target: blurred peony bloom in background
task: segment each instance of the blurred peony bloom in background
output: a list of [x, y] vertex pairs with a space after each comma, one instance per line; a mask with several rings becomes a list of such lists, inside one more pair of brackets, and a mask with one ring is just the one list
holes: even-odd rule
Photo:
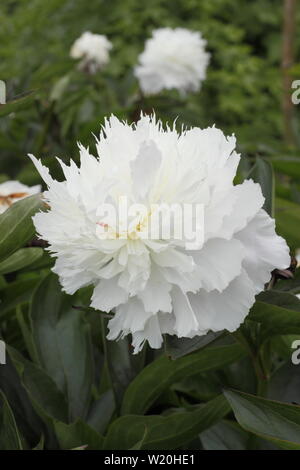
[[94, 73], [98, 70], [104, 67], [109, 61], [109, 52], [112, 47], [112, 43], [109, 41], [105, 35], [94, 34], [88, 31], [82, 34], [74, 43], [71, 48], [70, 52], [70, 56], [75, 59], [82, 59], [79, 64], [80, 69], [86, 69], [90, 73]]
[[37, 185], [32, 187], [29, 187], [17, 181], [7, 181], [0, 184], [0, 214], [6, 211], [11, 205], [19, 200], [37, 193], [41, 192], [41, 186]]
[[145, 49], [139, 57], [139, 64], [135, 69], [135, 75], [139, 81], [141, 89], [145, 95], [157, 94], [164, 89], [176, 89], [183, 93], [191, 91], [194, 92], [199, 90], [202, 82], [206, 76], [206, 70], [209, 62], [210, 54], [205, 51], [206, 42], [202, 37], [200, 32], [191, 31], [183, 28], [162, 28], [154, 31], [152, 37], [146, 41]]
[[[33, 219], [39, 236], [49, 242], [49, 249], [57, 259], [54, 269], [65, 291], [71, 294], [84, 286], [95, 285], [90, 306], [105, 312], [114, 311], [114, 316], [109, 322], [109, 339], [114, 340], [131, 334], [135, 353], [139, 352], [146, 340], [153, 349], [161, 346], [164, 333], [188, 338], [225, 329], [233, 332], [243, 322], [255, 300], [255, 295], [263, 289], [274, 268], [286, 268], [290, 263], [289, 250], [284, 239], [276, 235], [274, 221], [262, 208], [264, 201], [260, 186], [249, 179], [234, 187], [233, 183], [240, 157], [235, 151], [235, 137], [225, 137], [222, 131], [213, 127], [205, 129], [195, 128], [178, 133], [174, 127], [165, 129], [154, 117], [144, 116], [134, 125], [129, 125], [112, 116], [105, 124], [97, 142], [98, 159], [91, 155], [88, 149], [80, 146], [80, 168], [72, 160], [69, 167], [60, 161], [66, 180], [61, 182], [53, 180], [48, 171], [34, 156], [30, 156], [49, 189], [44, 194], [51, 209], [47, 212], [39, 212]], [[103, 239], [97, 230], [99, 222], [99, 208], [107, 203], [117, 206], [118, 200], [125, 195], [131, 203], [141, 203], [148, 206], [153, 203], [203, 204], [204, 210], [204, 240], [198, 250], [187, 250], [182, 240], [172, 239], [151, 240], [140, 237], [141, 223], [132, 226], [127, 238]]]

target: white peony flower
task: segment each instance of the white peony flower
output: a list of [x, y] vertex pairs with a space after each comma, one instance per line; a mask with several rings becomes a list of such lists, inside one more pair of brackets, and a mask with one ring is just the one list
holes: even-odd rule
[[[91, 155], [88, 150], [80, 145], [80, 168], [72, 160], [69, 167], [60, 161], [66, 180], [61, 182], [53, 180], [48, 171], [34, 156], [30, 156], [49, 189], [44, 193], [51, 210], [34, 215], [34, 224], [40, 236], [50, 243], [49, 249], [57, 259], [54, 269], [65, 291], [70, 294], [87, 285], [94, 285], [91, 306], [105, 312], [114, 311], [114, 316], [109, 322], [109, 339], [119, 339], [131, 333], [135, 352], [139, 351], [147, 339], [152, 348], [159, 348], [162, 343], [162, 334], [167, 333], [181, 337], [191, 337], [225, 329], [235, 331], [243, 321], [255, 300], [255, 295], [263, 289], [273, 268], [285, 268], [290, 265], [289, 251], [285, 241], [275, 233], [275, 223], [262, 208], [264, 201], [260, 186], [249, 179], [234, 187], [233, 182], [240, 156], [235, 152], [235, 140], [233, 136], [226, 138], [221, 130], [214, 128], [185, 130], [179, 135], [174, 128], [164, 130], [160, 122], [156, 122], [154, 117], [142, 116], [137, 124], [129, 125], [113, 117], [106, 121], [97, 144], [98, 159]], [[187, 250], [183, 241], [172, 238], [158, 240], [142, 239], [143, 227], [150, 223], [153, 216], [150, 210], [146, 219], [130, 221], [127, 236], [110, 239], [101, 230], [110, 223], [103, 223], [99, 215], [105, 203], [116, 207], [124, 195], [132, 203], [141, 203], [147, 207], [151, 204], [202, 204], [204, 208], [204, 235], [201, 247], [196, 250]]]
[[109, 52], [112, 47], [112, 43], [109, 41], [105, 35], [94, 34], [88, 31], [82, 34], [74, 43], [70, 51], [70, 56], [75, 59], [82, 59], [80, 63], [80, 68], [88, 68], [93, 74], [97, 70], [105, 66], [109, 61]]
[[19, 200], [34, 194], [38, 194], [41, 190], [41, 186], [37, 185], [32, 187], [29, 187], [17, 181], [7, 181], [0, 184], [0, 214], [6, 211], [11, 205]]
[[198, 91], [202, 82], [206, 76], [206, 70], [209, 62], [210, 54], [205, 51], [206, 42], [202, 37], [200, 32], [196, 32], [181, 28], [162, 28], [154, 31], [151, 38], [147, 40], [144, 52], [139, 57], [139, 64], [135, 69], [135, 75], [138, 79], [142, 90], [145, 94], [155, 94], [164, 89], [170, 89], [175, 88], [182, 92], [193, 91]]

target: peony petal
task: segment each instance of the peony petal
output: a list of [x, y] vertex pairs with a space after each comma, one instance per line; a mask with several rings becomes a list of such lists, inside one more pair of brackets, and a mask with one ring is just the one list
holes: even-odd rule
[[[256, 290], [252, 280], [248, 277], [247, 273], [243, 270], [240, 276], [234, 279], [223, 292], [212, 291], [208, 293], [202, 289], [196, 294], [187, 294], [199, 324], [199, 330], [206, 330], [219, 331], [225, 329], [232, 332], [236, 330], [244, 320], [255, 301]], [[198, 334], [197, 329], [194, 334]]]
[[246, 249], [240, 241], [235, 239], [227, 240], [216, 238], [208, 241], [199, 252], [192, 252], [192, 255], [197, 267], [195, 271], [195, 276], [199, 281], [199, 287], [204, 288], [207, 292], [215, 289], [221, 292], [226, 288], [231, 281], [241, 273], [243, 259], [246, 253]]
[[162, 156], [160, 151], [153, 140], [147, 142], [143, 142], [141, 146], [138, 154], [135, 160], [131, 161], [130, 165], [131, 169], [132, 180], [133, 190], [135, 197], [137, 201], [142, 202], [147, 196], [154, 183], [155, 178], [156, 176], [162, 160]]
[[243, 265], [247, 273], [256, 286], [257, 292], [263, 290], [265, 283], [269, 281], [271, 277], [271, 271], [276, 268], [281, 269], [286, 269], [290, 264], [290, 260], [289, 249], [284, 239], [276, 235], [275, 228], [275, 222], [264, 210], [260, 210], [256, 215], [244, 229], [234, 235], [244, 244], [246, 255]]
[[101, 280], [94, 289], [93, 294], [91, 300], [91, 306], [96, 309], [106, 312], [110, 312], [114, 308], [120, 305], [125, 303], [128, 299], [128, 293], [121, 288], [118, 284], [118, 278], [114, 278], [109, 280], [105, 279]]
[[173, 287], [172, 292], [173, 313], [176, 319], [174, 328], [178, 337], [187, 336], [190, 332], [198, 329], [198, 323], [197, 318], [190, 303], [188, 296], [181, 291], [178, 287]]

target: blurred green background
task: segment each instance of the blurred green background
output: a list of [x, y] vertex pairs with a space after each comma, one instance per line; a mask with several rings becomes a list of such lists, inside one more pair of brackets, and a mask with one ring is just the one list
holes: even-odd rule
[[[58, 171], [54, 157], [58, 156], [67, 161], [71, 157], [77, 159], [77, 140], [94, 150], [94, 139], [92, 133], [98, 134], [105, 115], [113, 114], [132, 121], [141, 108], [147, 111], [154, 109], [158, 117], [169, 122], [178, 117], [178, 125], [206, 127], [214, 124], [229, 134], [236, 133], [238, 148], [244, 157], [240, 170], [240, 177], [247, 177], [256, 157], [262, 157], [273, 164], [276, 177], [276, 211], [278, 231], [286, 237], [292, 249], [300, 247], [300, 155], [300, 106], [294, 105], [289, 123], [292, 136], [285, 137], [282, 103], [284, 92], [281, 66], [282, 58], [284, 2], [279, 0], [153, 0], [146, 2], [135, 0], [26, 0], [0, 0], [0, 78], [7, 83], [7, 100], [11, 101], [33, 90], [32, 94], [12, 105], [12, 112], [0, 121], [0, 181], [10, 178], [18, 179], [27, 184], [37, 184], [39, 177], [26, 155], [30, 152], [43, 159], [54, 171]], [[208, 44], [211, 59], [206, 80], [199, 93], [180, 96], [177, 91], [165, 92], [141, 102], [139, 98], [139, 88], [132, 71], [137, 59], [153, 29], [164, 26], [181, 27], [201, 31]], [[69, 55], [70, 46], [85, 30], [107, 35], [113, 45], [110, 62], [104, 70], [91, 77], [80, 72]], [[294, 62], [288, 70], [291, 79], [300, 79], [300, 38], [296, 30], [293, 40]], [[300, 11], [299, 4], [294, 23], [299, 25]]]

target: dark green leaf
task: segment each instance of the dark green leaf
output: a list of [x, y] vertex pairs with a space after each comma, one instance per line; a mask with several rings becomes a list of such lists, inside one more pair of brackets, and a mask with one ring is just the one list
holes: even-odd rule
[[224, 335], [224, 332], [210, 332], [203, 336], [197, 336], [193, 338], [179, 338], [175, 336], [166, 335], [165, 340], [165, 353], [173, 359], [176, 359], [200, 349], [201, 349], [217, 339], [218, 339]]
[[256, 162], [250, 173], [248, 177], [253, 179], [256, 182], [260, 184], [262, 191], [265, 200], [263, 208], [267, 211], [270, 216], [274, 216], [274, 195], [275, 187], [274, 174], [272, 164], [268, 161], [257, 156]]
[[8, 102], [5, 104], [0, 105], [0, 117], [6, 116], [12, 113], [12, 112], [16, 112], [29, 106], [33, 101], [35, 94], [35, 92], [31, 92], [26, 95], [22, 97], [14, 99], [13, 101]]
[[205, 450], [247, 450], [247, 443], [249, 440], [249, 434], [242, 429], [238, 424], [231, 421], [224, 420], [216, 424], [212, 427], [202, 432], [200, 436], [202, 444]]
[[94, 429], [99, 433], [104, 433], [110, 421], [115, 410], [115, 402], [112, 390], [110, 389], [102, 394], [100, 398], [93, 403], [89, 412], [87, 419], [87, 423]]
[[294, 295], [289, 293], [274, 290], [263, 292], [257, 296], [257, 300], [252, 309], [251, 308], [250, 319], [261, 323], [260, 337], [262, 342], [275, 335], [293, 334], [300, 333], [300, 300]]
[[[285, 364], [284, 364], [276, 370], [276, 372], [272, 376], [268, 388], [268, 398], [281, 401], [288, 403], [295, 403], [300, 404], [300, 382], [299, 365], [295, 365], [290, 362]], [[291, 348], [292, 343], [290, 343], [290, 359], [293, 351]]]
[[31, 312], [32, 330], [37, 352], [42, 366], [47, 372], [67, 398], [70, 418], [85, 417], [91, 400], [91, 389], [94, 377], [94, 367], [91, 346], [90, 329], [84, 318], [84, 314], [73, 309], [72, 306], [74, 299], [62, 292], [57, 278], [54, 274], [50, 274], [41, 283], [36, 290], [32, 300]]
[[9, 355], [13, 362], [20, 376], [21, 381], [29, 396], [33, 406], [37, 413], [48, 423], [52, 423], [53, 419], [54, 418], [60, 421], [67, 422], [68, 418], [67, 405], [64, 396], [53, 381], [42, 369], [31, 362], [25, 359], [15, 350], [9, 347]]
[[10, 406], [3, 392], [0, 389], [0, 402], [2, 406], [0, 410], [0, 450], [22, 450], [22, 444], [21, 440], [14, 416]]
[[34, 214], [43, 207], [42, 201], [40, 195], [34, 195], [23, 199], [15, 203], [0, 216], [0, 261], [4, 260], [14, 253], [17, 250], [25, 245], [35, 235], [35, 230], [31, 219]]
[[300, 407], [261, 398], [240, 392], [231, 391], [227, 390], [224, 393], [234, 412], [236, 418], [240, 425], [246, 430], [275, 443], [281, 447], [288, 449], [300, 450]]
[[173, 383], [179, 380], [183, 377], [187, 377], [193, 375], [195, 371], [202, 372], [219, 369], [230, 363], [239, 359], [245, 354], [240, 345], [234, 343], [233, 345], [214, 347], [208, 347], [201, 350], [188, 356], [185, 356], [174, 361], [165, 356], [160, 357], [149, 365], [135, 378], [126, 391], [122, 407], [122, 414], [143, 414], [159, 396], [159, 395]]
[[140, 448], [150, 450], [155, 449], [159, 450], [176, 449], [193, 439], [196, 435], [213, 425], [225, 416], [230, 409], [221, 395], [206, 404], [194, 407], [193, 411], [177, 411], [168, 416], [146, 416], [132, 415], [119, 418], [110, 427], [103, 446], [106, 450], [121, 449], [131, 449], [144, 437]]
[[39, 278], [29, 278], [26, 279], [9, 283], [8, 285], [0, 289], [0, 317], [1, 319], [14, 309], [19, 305], [26, 302], [29, 302], [33, 294], [34, 290], [36, 286], [40, 280]]
[[66, 450], [84, 446], [89, 450], [101, 450], [103, 445], [103, 437], [99, 434], [87, 424], [80, 420], [75, 421], [77, 422], [71, 424], [67, 424], [60, 422], [55, 422], [54, 426], [57, 438], [61, 448]]
[[41, 258], [43, 254], [43, 248], [33, 247], [31, 248], [22, 248], [17, 251], [0, 263], [0, 274], [4, 274], [16, 271], [23, 268], [27, 267], [31, 265]]

